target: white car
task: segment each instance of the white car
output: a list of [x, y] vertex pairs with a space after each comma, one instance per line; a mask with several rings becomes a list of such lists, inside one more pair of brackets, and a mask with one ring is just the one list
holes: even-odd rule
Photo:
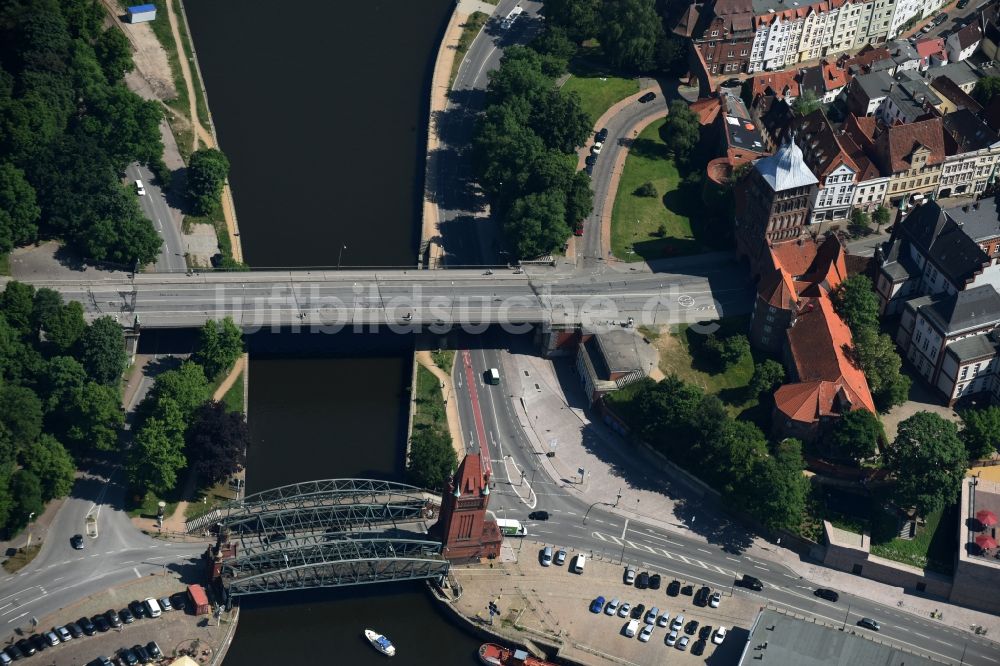
[[135, 180], [135, 185], [137, 192], [139, 196], [143, 196], [146, 194], [143, 183], [140, 179]]
[[596, 142], [593, 146], [591, 150], [592, 154], [596, 155], [600, 154], [603, 148], [603, 142]]
[[623, 618], [628, 616], [629, 612], [630, 612], [631, 608], [630, 604], [628, 602], [624, 602], [618, 610], [618, 615]]
[[618, 598], [613, 598], [608, 604], [605, 609], [605, 613], [610, 616], [614, 616], [618, 609], [620, 602]]
[[678, 614], [674, 619], [673, 624], [672, 622], [671, 628], [673, 631], [677, 631], [681, 630], [684, 624], [685, 618], [683, 614]]
[[677, 643], [676, 648], [681, 651], [685, 651], [686, 650], [690, 640], [688, 636], [682, 636]]
[[631, 568], [627, 568], [625, 572], [624, 579], [624, 584], [631, 585], [635, 583], [636, 573], [635, 569]]
[[649, 642], [650, 638], [653, 631], [653, 625], [647, 624], [642, 628], [639, 634], [639, 640], [643, 642]]
[[657, 626], [663, 627], [667, 627], [669, 623], [669, 613], [663, 613], [656, 621]]
[[678, 631], [671, 631], [668, 635], [666, 639], [666, 646], [675, 646], [678, 640]]
[[710, 598], [709, 603], [710, 608], [719, 608], [721, 601], [721, 596], [720, 592], [715, 592]]
[[722, 644], [727, 634], [727, 631], [725, 627], [719, 627], [714, 634], [712, 638], [712, 642], [717, 645]]

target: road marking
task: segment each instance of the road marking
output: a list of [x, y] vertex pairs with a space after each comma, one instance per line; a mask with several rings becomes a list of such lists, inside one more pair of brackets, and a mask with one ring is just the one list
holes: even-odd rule
[[136, 561], [127, 561], [122, 563], [123, 565], [132, 564]]
[[796, 580], [799, 578], [795, 576], [790, 574], [785, 573], [787, 574], [782, 574], [786, 577], [791, 579]]
[[737, 558], [729, 557], [727, 555], [726, 559], [732, 561], [737, 562], [741, 561]]
[[15, 617], [8, 621], [8, 624], [12, 623], [21, 618], [29, 614], [27, 610], [26, 612], [19, 615]]
[[672, 545], [683, 546], [680, 542], [673, 541], [664, 537], [653, 534], [646, 534], [645, 537], [650, 538], [657, 539], [657, 540], [672, 544]]
[[137, 567], [133, 567], [133, 570], [137, 578], [142, 578], [141, 574], [138, 571]]
[[62, 579], [66, 577], [60, 577], [56, 578], [51, 581], [53, 583], [57, 582]]
[[711, 554], [711, 551], [701, 548], [697, 548], [697, 550], [698, 550], [705, 553]]
[[767, 571], [768, 570], [767, 567], [762, 566], [760, 565], [754, 564], [754, 567], [760, 569]]
[[577, 513], [573, 512], [567, 512], [568, 515], [574, 516], [578, 515]]
[[604, 524], [604, 521], [600, 519], [596, 519], [596, 522], [599, 523]]
[[922, 638], [928, 639], [931, 637], [915, 631], [911, 632], [916, 636], [920, 636]]

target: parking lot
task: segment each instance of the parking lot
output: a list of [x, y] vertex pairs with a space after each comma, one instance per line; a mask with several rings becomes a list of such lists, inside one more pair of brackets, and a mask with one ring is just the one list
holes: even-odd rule
[[[526, 540], [521, 547], [519, 561], [485, 566], [454, 567], [453, 572], [463, 586], [463, 595], [456, 605], [469, 617], [478, 617], [486, 625], [489, 621], [487, 605], [495, 600], [501, 614], [493, 619], [493, 629], [513, 638], [540, 638], [561, 645], [560, 655], [587, 664], [627, 663], [640, 664], [683, 663], [735, 663], [743, 648], [749, 626], [758, 608], [755, 602], [743, 596], [732, 597], [729, 590], [721, 590], [718, 607], [696, 605], [695, 597], [701, 586], [693, 581], [678, 580], [668, 594], [674, 579], [672, 575], [649, 568], [636, 567], [637, 580], [644, 571], [650, 576], [660, 573], [660, 589], [625, 584], [625, 566], [615, 561], [587, 559], [582, 575], [570, 572], [577, 553], [568, 550], [565, 564], [542, 566], [541, 552], [545, 545]], [[683, 651], [667, 644], [671, 628], [654, 625], [646, 642], [640, 641], [638, 635], [646, 624], [645, 617], [655, 606], [658, 618], [667, 615], [668, 626], [681, 614], [684, 620], [676, 638], [687, 636], [688, 643]], [[640, 604], [644, 607], [634, 638], [625, 635], [632, 611]], [[625, 602], [630, 605], [629, 617], [606, 613], [608, 604], [618, 599], [618, 610]], [[727, 628], [728, 634], [720, 646], [710, 640], [719, 627]], [[706, 626], [710, 627], [701, 646], [704, 652], [699, 655], [691, 652]], [[604, 597], [599, 613], [590, 612], [597, 597]]]

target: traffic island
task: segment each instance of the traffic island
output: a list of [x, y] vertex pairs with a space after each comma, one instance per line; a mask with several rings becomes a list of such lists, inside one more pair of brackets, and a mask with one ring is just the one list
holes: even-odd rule
[[656, 625], [648, 642], [625, 637], [624, 630], [630, 618], [590, 612], [591, 603], [601, 595], [609, 603], [614, 597], [633, 606], [642, 603], [646, 610], [655, 607], [672, 618], [683, 613], [685, 625], [693, 619], [699, 623], [698, 632], [707, 624], [715, 628], [750, 627], [759, 605], [752, 599], [732, 596], [728, 590], [718, 590], [724, 594], [720, 608], [694, 606], [692, 596], [667, 596], [666, 588], [673, 574], [643, 565], [642, 570], [662, 574], [661, 589], [639, 589], [623, 583], [624, 566], [615, 561], [597, 558], [587, 552], [584, 572], [580, 574], [570, 572], [577, 553], [569, 551], [564, 565], [541, 566], [541, 553], [546, 544], [508, 539], [504, 544], [501, 558], [484, 564], [454, 565], [451, 570], [448, 601], [452, 608], [482, 633], [495, 635], [498, 642], [533, 647], [560, 661], [589, 665], [623, 664], [700, 663], [722, 647], [707, 640], [703, 655], [694, 655], [691, 648], [698, 639], [698, 633], [689, 636], [690, 646], [683, 652], [665, 643], [670, 630]]

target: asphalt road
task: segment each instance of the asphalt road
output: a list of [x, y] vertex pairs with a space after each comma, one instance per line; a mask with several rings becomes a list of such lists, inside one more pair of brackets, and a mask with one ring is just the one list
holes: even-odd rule
[[[530, 537], [558, 547], [601, 554], [605, 559], [621, 560], [671, 579], [719, 590], [725, 595], [742, 595], [843, 628], [850, 625], [855, 631], [951, 663], [986, 665], [1000, 663], [1000, 652], [996, 643], [870, 600], [861, 592], [840, 590], [840, 600], [832, 604], [813, 595], [818, 585], [803, 579], [781, 564], [744, 555], [738, 548], [725, 547], [687, 538], [644, 523], [640, 517], [627, 520], [603, 509], [601, 504], [592, 505], [570, 484], [555, 484], [539, 466], [540, 454], [527, 439], [513, 410], [499, 349], [476, 347], [457, 355], [454, 378], [462, 429], [469, 450], [476, 450], [486, 441], [496, 486], [491, 494], [490, 508], [498, 517], [515, 518], [525, 523]], [[629, 469], [633, 475], [645, 475], [640, 463], [611, 446], [601, 454], [611, 465]], [[766, 587], [759, 593], [733, 585], [745, 573], [761, 579]], [[882, 622], [882, 631], [877, 633], [855, 626], [860, 617], [872, 617]], [[501, 374], [500, 385], [485, 385], [483, 373], [489, 368], [498, 368]], [[542, 522], [528, 520], [528, 514], [535, 509], [549, 511], [550, 519]], [[674, 610], [681, 602], [690, 607], [690, 599], [665, 597], [664, 607]], [[628, 599], [628, 589], [608, 589], [604, 596]], [[472, 366], [466, 370], [462, 359], [467, 352]], [[475, 402], [468, 384], [475, 381]], [[477, 340], [482, 346], [491, 346], [492, 340]], [[517, 549], [534, 547], [529, 540]]]
[[632, 317], [640, 324], [688, 322], [716, 318], [720, 313], [739, 314], [749, 307], [747, 284], [741, 283], [741, 275], [726, 258], [682, 264], [682, 272], [608, 272], [600, 277], [541, 268], [518, 272], [510, 270], [388, 271], [323, 271], [216, 273], [189, 275], [140, 274], [85, 281], [36, 281], [34, 285], [55, 288], [68, 300], [81, 301], [88, 319], [110, 314], [129, 324], [136, 314], [144, 327], [198, 327], [207, 320], [229, 316], [246, 329], [275, 325], [328, 326], [373, 323], [400, 325], [470, 323], [544, 322], [597, 324]]
[[591, 175], [594, 198], [594, 210], [584, 223], [583, 250], [582, 255], [578, 250], [578, 262], [581, 267], [589, 267], [606, 260], [611, 248], [603, 247], [601, 229], [602, 212], [609, 198], [613, 199], [617, 192], [610, 191], [613, 169], [621, 152], [628, 150], [634, 137], [629, 130], [644, 118], [665, 116], [667, 112], [667, 101], [661, 93], [653, 101], [646, 103], [633, 102], [609, 119], [606, 126], [608, 130], [608, 138], [594, 164]]
[[147, 218], [151, 220], [157, 232], [163, 240], [160, 255], [155, 264], [157, 272], [184, 272], [187, 267], [182, 239], [179, 226], [166, 203], [165, 194], [159, 186], [154, 183], [154, 176], [146, 167], [133, 163], [126, 168], [126, 174], [134, 192], [134, 180], [142, 180], [146, 194], [138, 197], [141, 209]]
[[[473, 265], [506, 263], [501, 256], [500, 236], [488, 212], [488, 206], [472, 175], [470, 147], [477, 117], [484, 107], [489, 73], [498, 67], [505, 47], [529, 42], [540, 28], [540, 3], [529, 0], [500, 0], [495, 12], [471, 45], [457, 73], [449, 103], [438, 123], [438, 132], [443, 148], [436, 157], [436, 191], [433, 196], [437, 202], [447, 265]], [[516, 5], [520, 5], [524, 11], [507, 31], [500, 28], [500, 19], [508, 14]]]

